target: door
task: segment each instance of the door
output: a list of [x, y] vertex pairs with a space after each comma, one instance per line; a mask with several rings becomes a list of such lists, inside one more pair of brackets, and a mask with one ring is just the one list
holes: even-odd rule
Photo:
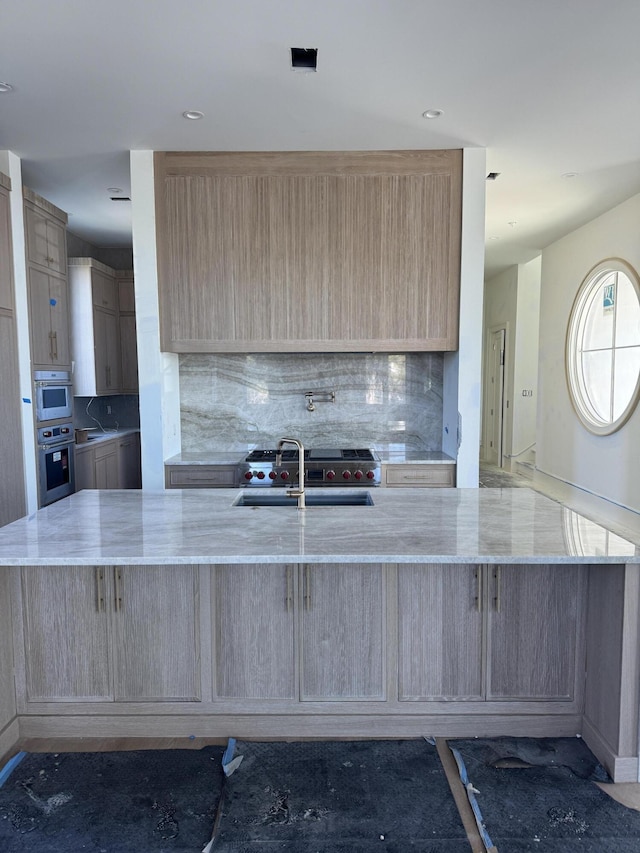
[[111, 700], [113, 696], [110, 677], [110, 640], [108, 602], [109, 577], [106, 569], [81, 566], [33, 566], [22, 568], [22, 593], [26, 670], [26, 693], [28, 702], [57, 701], [89, 701]]
[[290, 566], [251, 564], [212, 567], [212, 622], [215, 627], [214, 674], [215, 693], [220, 698], [273, 699], [297, 699], [294, 654], [294, 609], [296, 580], [294, 568]]
[[487, 699], [503, 699], [571, 701], [575, 698], [580, 614], [584, 611], [585, 570], [580, 565], [487, 566], [489, 581], [488, 621], [488, 666]]
[[196, 701], [201, 698], [200, 655], [197, 605], [198, 599], [198, 566], [184, 565], [114, 567], [113, 629], [114, 643], [114, 681], [116, 701]]
[[489, 341], [489, 348], [487, 364], [485, 420], [485, 429], [486, 443], [484, 455], [487, 462], [502, 467], [503, 457], [503, 443], [502, 439], [503, 423], [504, 367], [505, 345], [505, 328], [492, 331]]
[[399, 700], [483, 699], [483, 653], [482, 566], [425, 564], [398, 567], [398, 590]]
[[384, 568], [378, 565], [338, 564], [305, 565], [301, 569], [300, 589], [301, 623], [301, 700], [332, 700], [385, 699], [385, 611]]

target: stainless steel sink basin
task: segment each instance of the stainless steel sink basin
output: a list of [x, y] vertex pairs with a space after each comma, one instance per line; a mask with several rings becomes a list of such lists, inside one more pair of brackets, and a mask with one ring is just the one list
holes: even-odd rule
[[[358, 506], [374, 506], [373, 499], [368, 491], [356, 491], [348, 493], [332, 494], [319, 494], [309, 491], [305, 491], [306, 507]], [[297, 498], [288, 496], [284, 490], [277, 492], [245, 491], [234, 501], [233, 506], [255, 507], [297, 507]]]

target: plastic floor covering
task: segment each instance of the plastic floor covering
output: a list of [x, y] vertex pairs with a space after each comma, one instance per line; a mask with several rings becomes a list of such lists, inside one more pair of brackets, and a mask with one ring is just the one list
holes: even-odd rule
[[640, 813], [615, 802], [593, 782], [611, 780], [580, 738], [492, 738], [467, 740], [448, 740], [449, 747], [461, 757], [489, 838], [500, 853], [623, 853], [638, 853], [640, 849]]

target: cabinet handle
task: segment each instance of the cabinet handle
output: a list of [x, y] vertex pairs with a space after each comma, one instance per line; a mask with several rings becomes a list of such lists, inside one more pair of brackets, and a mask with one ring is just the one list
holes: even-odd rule
[[475, 569], [475, 578], [477, 586], [476, 591], [475, 601], [476, 609], [479, 613], [482, 609], [482, 575], [483, 571], [481, 566]]
[[310, 566], [306, 564], [305, 569], [305, 581], [304, 602], [305, 610], [311, 610], [311, 573]]
[[53, 347], [54, 332], [50, 331], [49, 334], [50, 348], [49, 353], [51, 361], [55, 360], [54, 359], [54, 345]]
[[495, 592], [494, 598], [495, 610], [497, 613], [501, 612], [501, 567], [499, 566], [494, 570]]
[[121, 587], [123, 576], [121, 568], [115, 568], [115, 610], [118, 612], [123, 609], [123, 600]]
[[57, 331], [53, 331], [53, 338], [54, 350], [53, 359], [57, 361], [58, 359], [57, 338]]
[[95, 575], [96, 575], [97, 612], [105, 612], [104, 584], [104, 569], [101, 567], [96, 567]]
[[286, 566], [286, 594], [285, 603], [287, 612], [290, 612], [292, 607], [293, 602], [292, 591], [292, 571], [291, 566]]

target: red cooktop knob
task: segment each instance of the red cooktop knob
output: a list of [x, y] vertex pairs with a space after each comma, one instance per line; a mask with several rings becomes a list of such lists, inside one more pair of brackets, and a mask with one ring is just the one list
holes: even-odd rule
[[326, 479], [329, 480], [333, 480], [335, 477], [336, 476], [335, 471], [331, 470], [328, 470], [326, 474]]
[[355, 479], [359, 480], [362, 479], [363, 475], [363, 472], [359, 470], [356, 470], [356, 472], [354, 474]]
[[268, 476], [271, 480], [275, 480], [277, 477], [277, 473], [273, 471], [270, 471]]
[[286, 480], [289, 478], [289, 473], [286, 471], [284, 471], [280, 473], [281, 479]]
[[351, 478], [351, 473], [349, 470], [345, 470], [342, 475], [345, 480], [347, 480]]
[[369, 480], [370, 478], [370, 480], [375, 478], [375, 472], [371, 470], [369, 470], [366, 475]]
[[253, 476], [252, 472], [251, 471], [247, 471], [244, 475], [245, 479], [247, 480], [251, 480]]
[[258, 471], [257, 474], [258, 479], [262, 480], [263, 479], [265, 478], [265, 474], [264, 471]]

